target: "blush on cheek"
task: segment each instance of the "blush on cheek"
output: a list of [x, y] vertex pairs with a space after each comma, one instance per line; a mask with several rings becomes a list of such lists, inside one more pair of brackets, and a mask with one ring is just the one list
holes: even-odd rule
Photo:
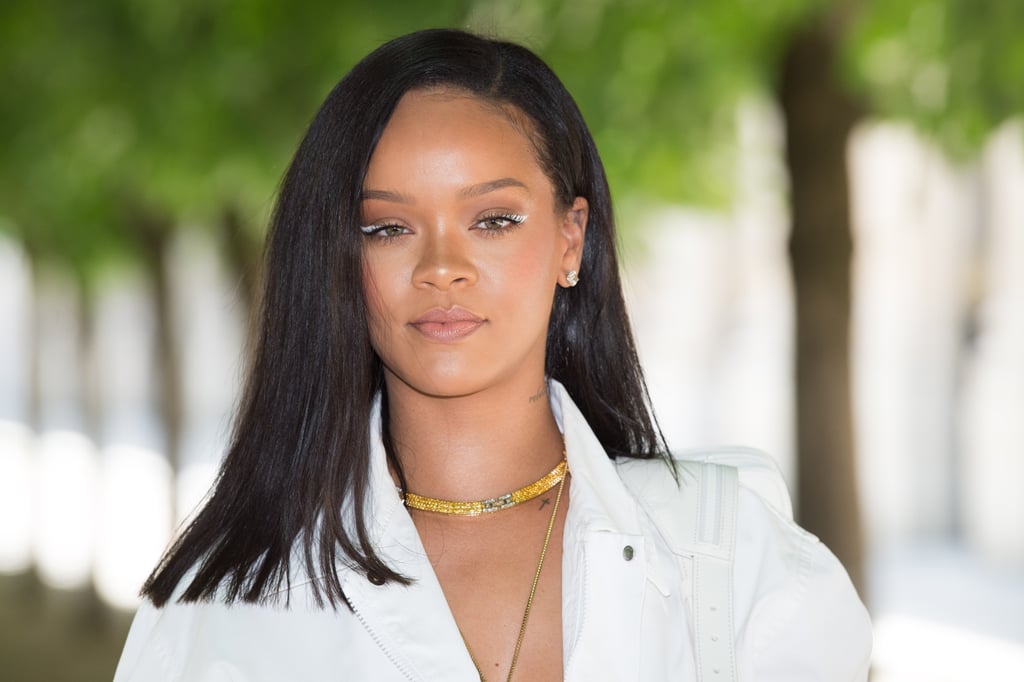
[[546, 290], [554, 287], [558, 280], [558, 274], [556, 264], [552, 261], [551, 250], [545, 249], [536, 249], [531, 253], [516, 260], [515, 267], [508, 271], [510, 282], [513, 286], [537, 286], [542, 287]]
[[550, 228], [546, 226], [532, 232], [529, 236], [523, 239], [513, 248], [502, 253], [500, 259], [487, 263], [493, 275], [500, 274], [503, 281], [514, 286], [519, 286], [543, 282], [550, 279], [552, 283], [556, 283], [558, 275], [558, 264], [560, 260], [559, 245], [553, 234], [554, 227], [551, 234], [546, 231]]

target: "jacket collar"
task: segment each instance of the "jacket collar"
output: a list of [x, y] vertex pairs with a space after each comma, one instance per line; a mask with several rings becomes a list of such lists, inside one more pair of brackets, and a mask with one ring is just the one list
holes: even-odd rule
[[564, 386], [554, 379], [549, 379], [549, 397], [554, 417], [563, 434], [570, 473], [578, 483], [572, 486], [572, 514], [588, 530], [635, 534], [640, 534], [639, 514], [636, 502], [623, 484], [615, 466]]
[[[637, 504], [622, 482], [615, 466], [564, 386], [556, 380], [549, 378], [549, 400], [554, 417], [564, 439], [569, 470], [579, 484], [573, 485], [573, 506], [576, 510], [575, 516], [585, 520], [587, 529], [639, 535], [641, 527]], [[407, 516], [389, 471], [381, 434], [380, 396], [378, 395], [371, 414], [370, 492], [368, 503], [371, 541], [376, 545], [384, 538], [390, 524], [398, 517]]]
[[[621, 544], [629, 542], [642, 552], [642, 524], [637, 503], [622, 482], [613, 463], [564, 387], [559, 382], [549, 379], [549, 399], [555, 420], [563, 434], [571, 476], [571, 495], [563, 542], [563, 633], [567, 670], [584, 664], [570, 660], [582, 638], [598, 636], [600, 629], [583, 628], [581, 615], [601, 604], [606, 621], [630, 625], [619, 643], [626, 651], [636, 650], [640, 628], [639, 617], [644, 574], [649, 575], [649, 560], [630, 564], [619, 559], [609, 564], [601, 556], [621, 557]], [[395, 584], [375, 585], [367, 578], [339, 564], [344, 590], [355, 613], [392, 660], [411, 679], [472, 679], [476, 670], [463, 646], [454, 652], [451, 643], [462, 639], [408, 512], [403, 505], [389, 473], [381, 436], [379, 396], [371, 418], [370, 488], [367, 504], [370, 540], [390, 566], [416, 582], [415, 590]], [[592, 591], [598, 583], [619, 585], [616, 600]], [[574, 578], [588, 573], [606, 575], [588, 590]], [[579, 550], [587, 542], [594, 552], [588, 557]], [[584, 569], [580, 561], [597, 562]]]

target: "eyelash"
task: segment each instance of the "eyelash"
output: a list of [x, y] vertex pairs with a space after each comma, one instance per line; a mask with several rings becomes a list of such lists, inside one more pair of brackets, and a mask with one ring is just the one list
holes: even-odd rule
[[[406, 228], [398, 224], [389, 223], [376, 225], [361, 226], [360, 230], [366, 237], [379, 240], [386, 243], [393, 241], [403, 235]], [[403, 232], [396, 234], [387, 234], [391, 230], [403, 230]]]
[[[486, 214], [474, 223], [474, 228], [488, 221], [507, 221], [505, 225], [490, 228], [484, 227], [478, 229], [488, 236], [498, 236], [506, 233], [516, 228], [526, 220], [527, 216], [519, 214], [503, 212], [499, 212], [491, 214]], [[385, 223], [359, 227], [361, 231], [367, 237], [381, 240], [386, 243], [390, 242], [408, 233], [406, 226], [395, 223]], [[393, 230], [402, 230], [396, 234], [387, 234]]]
[[486, 228], [482, 228], [484, 233], [495, 236], [506, 233], [518, 227], [526, 220], [527, 216], [520, 214], [501, 212], [491, 214], [487, 214], [480, 218], [474, 225], [478, 225], [490, 221], [506, 221], [507, 224], [500, 227]]

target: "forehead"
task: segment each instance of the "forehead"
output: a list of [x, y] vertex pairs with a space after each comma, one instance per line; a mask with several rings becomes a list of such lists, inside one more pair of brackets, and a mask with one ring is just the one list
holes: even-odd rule
[[529, 133], [530, 125], [525, 116], [515, 108], [485, 100], [463, 91], [446, 90], [416, 90], [405, 94], [396, 107], [372, 155], [364, 184], [369, 187], [379, 184], [407, 183], [422, 180], [479, 181], [482, 175], [497, 177], [512, 174], [536, 181], [547, 181], [538, 163]]

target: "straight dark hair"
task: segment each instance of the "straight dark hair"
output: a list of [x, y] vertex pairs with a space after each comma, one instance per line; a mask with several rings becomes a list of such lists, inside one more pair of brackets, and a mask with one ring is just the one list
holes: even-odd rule
[[[285, 593], [298, 552], [320, 606], [345, 601], [336, 563], [403, 584], [409, 581], [386, 565], [370, 542], [367, 516], [371, 411], [384, 382], [381, 364], [370, 344], [361, 270], [360, 196], [370, 156], [400, 98], [412, 89], [449, 88], [467, 92], [525, 119], [538, 161], [553, 184], [557, 202], [567, 208], [578, 195], [590, 202], [579, 286], [556, 291], [547, 339], [546, 374], [565, 385], [610, 457], [652, 458], [668, 450], [653, 415], [621, 293], [610, 192], [595, 144], [572, 97], [544, 62], [524, 47], [455, 30], [437, 29], [413, 33], [386, 43], [359, 62], [331, 92], [310, 125], [283, 180], [268, 235], [264, 291], [254, 349], [230, 443], [214, 487], [204, 507], [172, 545], [141, 590], [158, 607], [170, 601], [182, 580], [188, 580], [180, 601], [264, 602]], [[382, 433], [389, 441], [385, 408]]]

